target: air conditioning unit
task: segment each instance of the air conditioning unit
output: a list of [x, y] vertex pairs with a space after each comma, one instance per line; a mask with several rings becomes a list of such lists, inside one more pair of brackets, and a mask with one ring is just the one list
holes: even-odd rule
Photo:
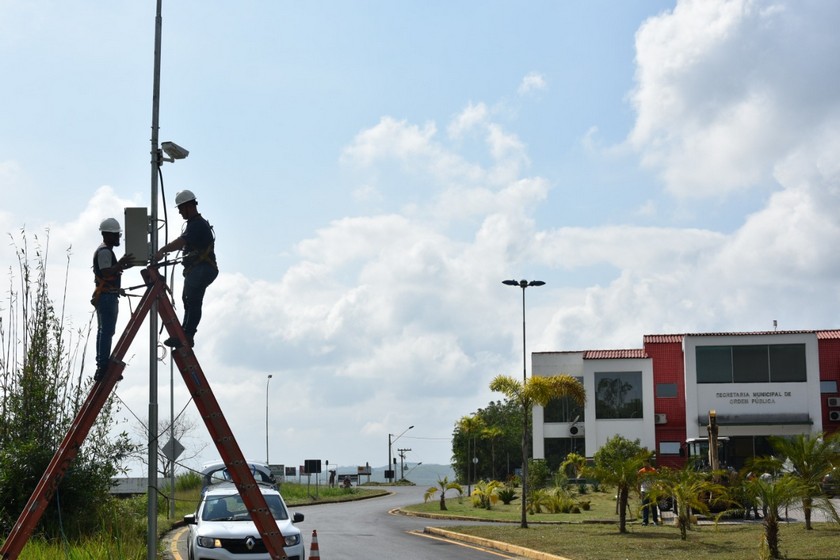
[[837, 411], [833, 410], [829, 412], [829, 420], [835, 422], [840, 422], [840, 411]]
[[840, 397], [830, 397], [827, 399], [827, 403], [829, 407], [836, 407], [840, 408]]
[[654, 415], [655, 423], [655, 424], [659, 425], [668, 423], [667, 422], [667, 415], [663, 413], [658, 413]]
[[572, 425], [569, 429], [569, 434], [572, 436], [580, 436], [584, 435], [584, 425], [580, 424], [574, 424], [576, 425]]

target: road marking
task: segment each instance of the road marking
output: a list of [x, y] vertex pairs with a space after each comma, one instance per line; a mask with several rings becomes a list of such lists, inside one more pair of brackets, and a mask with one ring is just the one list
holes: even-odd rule
[[181, 537], [184, 532], [188, 531], [188, 527], [182, 527], [172, 533], [172, 538], [170, 542], [170, 552], [172, 555], [174, 560], [185, 560], [180, 555], [177, 549], [177, 544]]

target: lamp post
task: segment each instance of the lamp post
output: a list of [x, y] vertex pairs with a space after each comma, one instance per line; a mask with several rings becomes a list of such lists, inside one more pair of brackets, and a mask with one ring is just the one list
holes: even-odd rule
[[[521, 508], [521, 521], [520, 525], [523, 529], [528, 527], [526, 513], [527, 486], [528, 468], [527, 462], [528, 454], [528, 444], [529, 412], [523, 403], [523, 423], [522, 446], [522, 485]], [[526, 333], [525, 308], [525, 289], [531, 286], [536, 287], [544, 285], [545, 282], [537, 280], [528, 281], [523, 279], [519, 281], [513, 280], [504, 280], [502, 284], [513, 286], [519, 286], [522, 290], [522, 321], [523, 343], [523, 391], [527, 382], [527, 372]]]
[[399, 435], [392, 439], [393, 434], [388, 434], [389, 438], [388, 443], [388, 466], [386, 470], [392, 471], [392, 475], [389, 479], [389, 482], [393, 482], [393, 475], [396, 473], [393, 473], [392, 454], [392, 444], [398, 440], [401, 437], [409, 430], [415, 427], [411, 425]]
[[523, 279], [519, 281], [513, 280], [507, 280], [503, 281], [503, 284], [513, 286], [519, 286], [522, 290], [522, 321], [523, 329], [522, 327], [523, 337], [523, 381], [527, 380], [526, 363], [526, 332], [525, 309], [525, 289], [532, 286], [535, 287], [541, 286], [545, 284], [545, 282], [537, 280], [528, 281]]
[[272, 374], [267, 374], [266, 393], [266, 411], [265, 415], [266, 421], [266, 465], [270, 464], [269, 463], [269, 394], [268, 392], [270, 381], [272, 378]]

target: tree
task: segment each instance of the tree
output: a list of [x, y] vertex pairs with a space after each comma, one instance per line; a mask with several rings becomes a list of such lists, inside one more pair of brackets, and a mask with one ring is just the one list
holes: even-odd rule
[[531, 410], [534, 405], [546, 406], [550, 400], [557, 398], [570, 397], [580, 404], [585, 403], [586, 397], [585, 391], [581, 383], [573, 377], [567, 375], [545, 376], [533, 376], [522, 382], [510, 376], [500, 375], [491, 380], [490, 389], [504, 394], [519, 406], [522, 417], [521, 451], [522, 455], [522, 487], [521, 528], [527, 528], [526, 508], [528, 483], [529, 428], [530, 424]]
[[779, 551], [779, 524], [783, 510], [798, 507], [802, 496], [807, 486], [802, 480], [789, 474], [785, 474], [775, 480], [770, 477], [755, 477], [747, 480], [745, 484], [748, 495], [753, 499], [757, 499], [762, 503], [765, 513], [763, 524], [765, 541], [771, 560], [782, 558]]
[[806, 529], [812, 531], [811, 516], [813, 507], [829, 512], [837, 520], [838, 514], [829, 500], [822, 496], [820, 483], [825, 475], [831, 472], [840, 457], [840, 436], [836, 433], [830, 436], [822, 434], [816, 436], [801, 434], [790, 437], [771, 437], [770, 442], [776, 452], [783, 456], [789, 465], [789, 474], [802, 482], [802, 492], [801, 497]]
[[463, 494], [463, 488], [456, 482], [450, 482], [446, 476], [442, 479], [438, 479], [438, 487], [433, 486], [427, 489], [424, 495], [424, 502], [429, 501], [440, 488], [440, 501], [439, 503], [441, 511], [447, 511], [447, 508], [445, 498], [445, 494], [447, 490], [456, 490], [459, 496]]
[[619, 533], [626, 533], [626, 513], [629, 496], [629, 489], [637, 486], [639, 471], [652, 454], [647, 449], [642, 447], [639, 440], [631, 441], [617, 434], [609, 439], [594, 455], [594, 465], [586, 469], [586, 473], [604, 483], [616, 486], [618, 494], [619, 524]]
[[[466, 434], [467, 439], [466, 458], [465, 463], [467, 466], [466, 480], [468, 487], [468, 493], [470, 493], [471, 483], [474, 477], [473, 469], [469, 468], [473, 463], [472, 459], [475, 457], [476, 453], [475, 447], [477, 438], [485, 428], [484, 423], [480, 417], [476, 415], [469, 415], [461, 418], [458, 422], [458, 428], [462, 433]], [[472, 442], [473, 453], [470, 452], [470, 442]]]
[[[487, 478], [508, 481], [513, 474], [510, 458], [519, 456], [521, 443], [521, 420], [519, 408], [516, 404], [508, 401], [492, 401], [485, 407], [477, 409], [472, 415], [480, 418], [486, 428], [481, 435], [484, 439], [486, 430], [501, 430], [501, 435], [490, 439], [491, 445], [473, 446], [472, 436], [461, 430], [459, 423], [455, 424], [452, 436], [452, 466], [459, 480], [466, 481], [470, 472], [477, 478]], [[480, 461], [474, 465], [471, 460], [472, 457], [477, 457]]]
[[698, 471], [692, 464], [688, 463], [681, 469], [663, 468], [656, 473], [656, 480], [651, 491], [652, 498], [656, 502], [663, 498], [673, 498], [681, 539], [686, 541], [693, 510], [705, 515], [710, 515], [710, 501], [706, 497], [713, 499], [724, 499], [726, 488], [712, 479], [710, 473]]
[[[22, 247], [16, 247], [20, 274], [17, 280], [11, 272], [6, 322], [0, 322], [0, 463], [0, 526], [10, 527], [26, 504], [91, 387], [91, 379], [84, 376], [85, 344], [91, 331], [91, 325], [74, 332], [66, 327], [63, 311], [56, 309], [50, 297], [46, 280], [47, 250], [36, 247], [34, 265], [29, 258], [26, 236], [22, 233]], [[55, 490], [55, 501], [45, 510], [40, 527], [49, 536], [57, 536], [61, 528], [59, 514], [74, 521], [62, 529], [80, 534], [97, 530], [100, 524], [100, 513], [107, 502], [111, 478], [120, 471], [120, 466], [133, 449], [125, 432], [113, 439], [110, 433], [113, 415], [116, 411], [113, 400], [109, 400], [90, 431], [85, 444]]]
[[575, 479], [580, 479], [585, 468], [587, 461], [586, 457], [573, 452], [566, 455], [564, 462], [560, 465], [559, 472], [567, 479], [569, 472], [570, 468]]
[[499, 426], [487, 426], [482, 432], [482, 438], [490, 440], [491, 450], [491, 479], [496, 480], [495, 460], [496, 462], [495, 453], [495, 444], [497, 440], [504, 436], [504, 431]]

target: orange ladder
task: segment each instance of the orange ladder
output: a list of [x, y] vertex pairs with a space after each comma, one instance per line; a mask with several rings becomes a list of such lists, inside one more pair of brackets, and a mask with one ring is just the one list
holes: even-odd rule
[[115, 347], [103, 379], [96, 381], [30, 498], [0, 550], [2, 560], [16, 560], [33, 531], [66, 472], [72, 463], [95, 421], [121, 376], [126, 364], [122, 361], [148, 313], [156, 301], [158, 313], [169, 335], [180, 340], [183, 345], [172, 353], [175, 361], [214, 442], [245, 504], [272, 560], [285, 559], [284, 540], [248, 465], [245, 460], [216, 399], [180, 325], [174, 308], [166, 295], [166, 283], [154, 266], [141, 271], [147, 289]]

